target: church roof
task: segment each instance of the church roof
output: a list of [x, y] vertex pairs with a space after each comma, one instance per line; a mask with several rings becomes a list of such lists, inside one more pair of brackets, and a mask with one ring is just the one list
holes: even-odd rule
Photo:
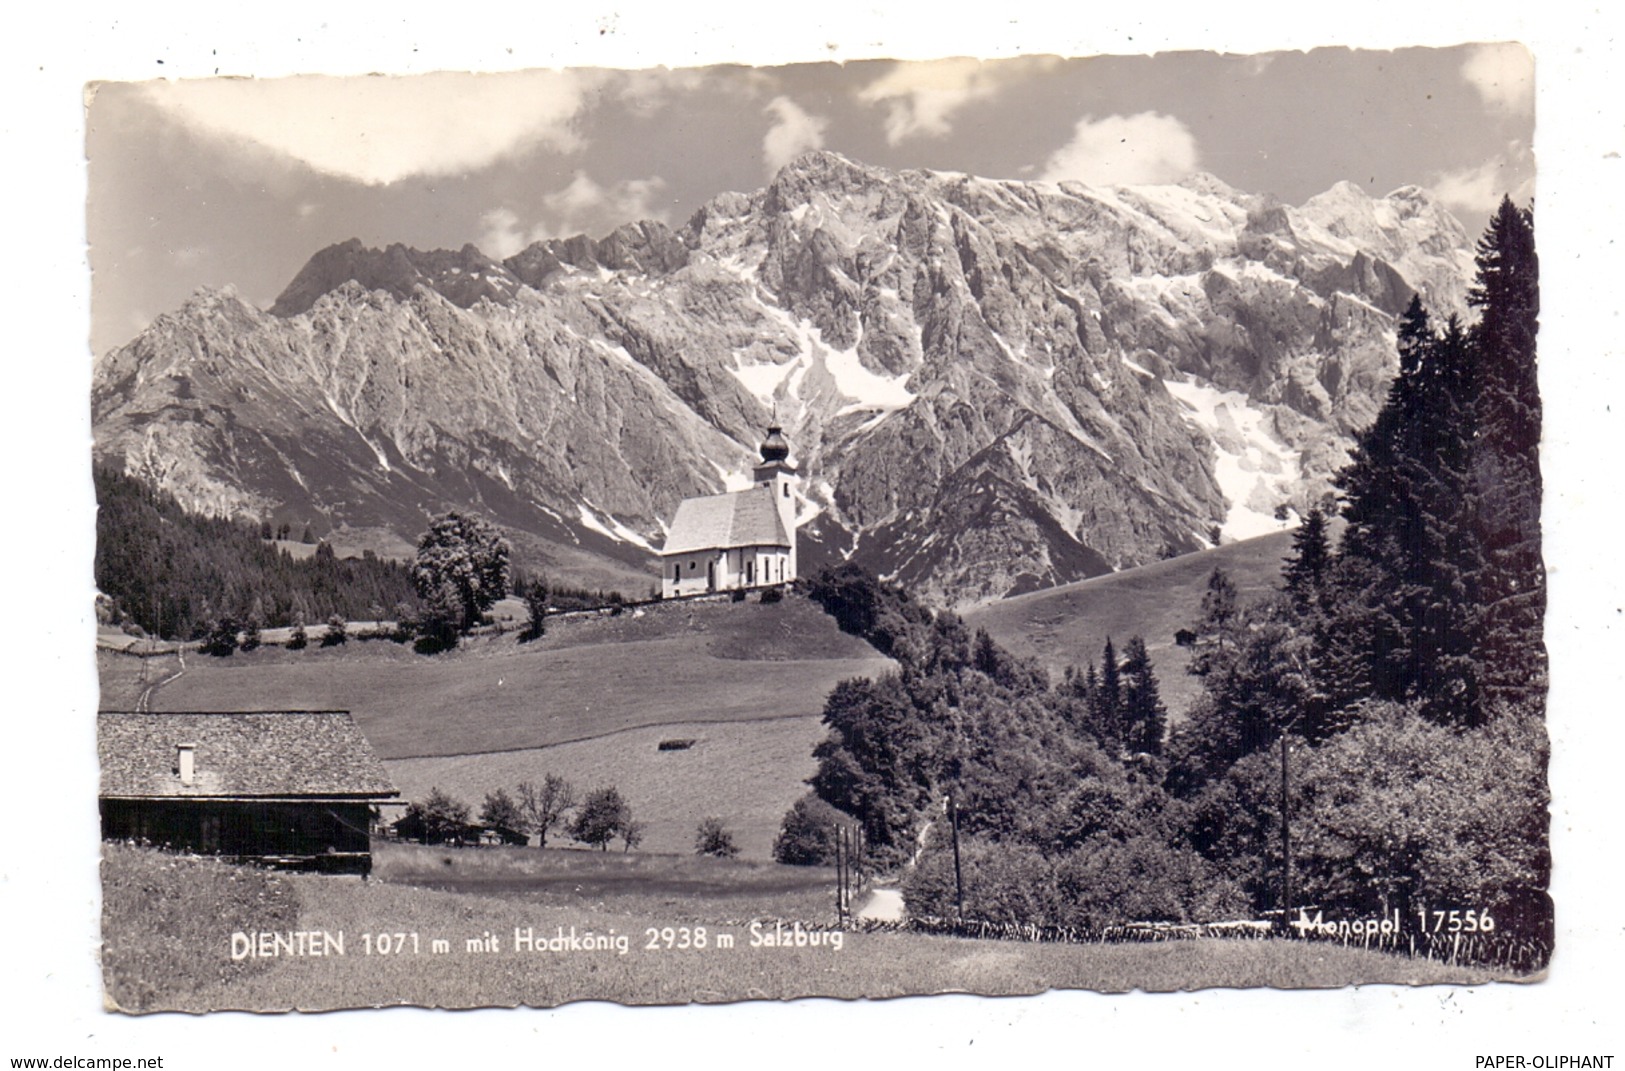
[[749, 546], [791, 546], [791, 538], [781, 519], [771, 486], [757, 486], [744, 491], [686, 499], [679, 505], [661, 554], [668, 555]]

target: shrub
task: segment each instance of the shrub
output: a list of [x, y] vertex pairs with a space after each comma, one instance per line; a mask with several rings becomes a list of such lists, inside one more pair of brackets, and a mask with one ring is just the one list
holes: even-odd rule
[[546, 584], [539, 582], [534, 582], [527, 587], [524, 596], [528, 611], [528, 620], [526, 626], [519, 635], [519, 641], [525, 644], [545, 636], [548, 594]]
[[1136, 922], [1180, 922], [1221, 919], [1246, 912], [1247, 902], [1239, 887], [1223, 878], [1192, 849], [1171, 847], [1157, 838], [1141, 835], [1122, 840], [1099, 834], [1059, 861], [1056, 867], [1057, 922], [1096, 929], [1109, 925]]
[[303, 650], [308, 644], [308, 637], [304, 623], [300, 621], [295, 623], [286, 646], [291, 650]]
[[238, 647], [238, 625], [234, 618], [224, 614], [210, 629], [201, 647], [203, 652], [216, 657], [230, 656]]
[[[1058, 915], [1052, 866], [1037, 849], [1018, 843], [996, 843], [976, 837], [961, 837], [964, 917], [992, 921], [1053, 923]], [[904, 878], [903, 893], [908, 914], [954, 918], [956, 911], [956, 883], [951, 835], [944, 824], [934, 826], [929, 845], [914, 869]]]
[[406, 643], [413, 640], [417, 631], [416, 613], [411, 604], [403, 601], [397, 604], [395, 611], [395, 625], [389, 637], [396, 643]]
[[[1438, 725], [1411, 707], [1379, 705], [1368, 711], [1364, 722], [1314, 748], [1294, 748], [1290, 773], [1294, 798], [1290, 825], [1303, 899], [1355, 912], [1463, 905], [1495, 906], [1546, 886], [1549, 876], [1545, 730], [1537, 718], [1510, 714], [1482, 728], [1462, 731]], [[1278, 832], [1278, 812], [1267, 817]]]
[[696, 832], [695, 849], [697, 854], [725, 858], [735, 857], [739, 852], [731, 833], [719, 817], [706, 817], [699, 825]]
[[836, 825], [855, 827], [856, 823], [849, 817], [815, 795], [808, 793], [799, 799], [785, 815], [773, 851], [774, 859], [781, 864], [809, 866], [829, 864], [834, 861]]
[[343, 645], [348, 641], [347, 623], [341, 615], [335, 614], [329, 618], [320, 646], [329, 647]]

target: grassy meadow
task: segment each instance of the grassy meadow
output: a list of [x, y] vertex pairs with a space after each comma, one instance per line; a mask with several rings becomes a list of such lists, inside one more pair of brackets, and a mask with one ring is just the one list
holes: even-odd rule
[[[550, 773], [565, 777], [581, 791], [614, 784], [645, 828], [641, 851], [692, 853], [697, 825], [707, 816], [721, 818], [745, 858], [768, 859], [785, 812], [806, 790], [805, 780], [817, 769], [810, 752], [825, 731], [816, 716], [801, 715], [730, 723], [682, 723], [626, 730], [615, 734], [541, 748], [472, 755], [386, 760], [386, 764], [404, 799], [422, 799], [435, 786], [476, 808], [487, 792], [502, 786], [512, 794], [521, 780], [539, 783]], [[668, 739], [693, 740], [690, 749], [661, 751], [657, 745]], [[548, 844], [569, 842], [557, 832]]]
[[832, 923], [836, 920], [834, 894], [836, 875], [833, 867], [799, 867], [752, 860], [641, 852], [598, 851], [582, 847], [537, 849], [514, 847], [451, 849], [416, 844], [379, 842], [374, 847], [373, 880], [556, 907], [588, 906], [688, 923], [773, 917]]
[[[768, 859], [780, 822], [814, 770], [810, 751], [824, 733], [819, 721], [825, 696], [842, 678], [876, 675], [893, 665], [860, 640], [842, 633], [817, 606], [795, 595], [777, 603], [684, 602], [625, 612], [551, 618], [546, 636], [522, 645], [513, 632], [471, 637], [457, 651], [428, 657], [381, 638], [295, 652], [271, 645], [221, 659], [188, 652], [184, 673], [152, 694], [154, 711], [348, 709], [408, 801], [438, 787], [477, 809], [486, 792], [558, 773], [582, 791], [614, 784], [646, 827], [644, 851], [690, 853], [699, 821], [720, 816], [747, 858]], [[144, 660], [104, 650], [99, 656], [103, 709], [133, 709], [146, 680], [162, 679], [179, 667], [174, 658]], [[660, 751], [658, 744], [675, 738], [694, 742], [687, 750]]]
[[1216, 567], [1224, 569], [1237, 587], [1238, 604], [1245, 604], [1279, 587], [1282, 562], [1290, 550], [1293, 532], [1267, 535], [1117, 573], [1014, 597], [972, 609], [963, 614], [970, 628], [984, 628], [1002, 645], [1021, 656], [1036, 657], [1057, 680], [1070, 664], [1083, 668], [1091, 660], [1098, 664], [1108, 635], [1120, 653], [1129, 637], [1141, 634], [1154, 664], [1162, 698], [1173, 716], [1181, 716], [1200, 691], [1200, 681], [1186, 673], [1191, 650], [1175, 646], [1174, 635], [1197, 620], [1209, 576]]
[[[882, 932], [841, 934], [839, 946], [753, 946], [750, 919], [772, 919], [829, 876], [775, 876], [792, 868], [704, 859], [610, 861], [588, 852], [535, 852], [536, 861], [471, 848], [444, 854], [425, 849], [379, 855], [379, 880], [270, 873], [110, 844], [104, 864], [106, 983], [111, 1004], [128, 1011], [246, 1009], [269, 1010], [388, 1006], [551, 1006], [588, 998], [655, 1004], [826, 996], [848, 998], [953, 992], [1024, 995], [1054, 988], [1166, 991], [1215, 987], [1332, 987], [1353, 984], [1478, 983], [1493, 974], [1322, 943], [1208, 940], [1109, 945], [1032, 944]], [[343, 956], [232, 960], [230, 935], [236, 930], [343, 933]], [[541, 938], [571, 934], [626, 938], [625, 952], [516, 949], [515, 930]], [[667, 948], [661, 930], [686, 926], [689, 945], [704, 925], [705, 948]], [[378, 934], [402, 934], [405, 952], [378, 953]], [[827, 921], [828, 905], [808, 922]]]

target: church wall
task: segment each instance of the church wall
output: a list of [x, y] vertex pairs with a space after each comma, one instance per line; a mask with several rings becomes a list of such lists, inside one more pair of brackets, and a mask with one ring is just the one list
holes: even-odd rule
[[720, 549], [662, 558], [662, 598], [669, 598], [773, 585], [794, 579], [793, 552], [785, 547], [752, 546], [724, 550]]

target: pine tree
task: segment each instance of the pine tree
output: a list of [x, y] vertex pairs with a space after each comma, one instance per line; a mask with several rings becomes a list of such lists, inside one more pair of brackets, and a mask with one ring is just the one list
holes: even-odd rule
[[1339, 476], [1347, 523], [1334, 575], [1336, 613], [1317, 644], [1325, 656], [1323, 690], [1333, 708], [1365, 698], [1421, 702], [1431, 718], [1458, 724], [1475, 724], [1482, 719], [1476, 578], [1481, 558], [1473, 523], [1474, 498], [1469, 477], [1470, 448], [1475, 434], [1477, 382], [1472, 350], [1458, 321], [1452, 316], [1442, 333], [1435, 333], [1418, 298], [1414, 298], [1399, 326], [1399, 370], [1377, 421], [1359, 438], [1351, 463]]
[[1540, 520], [1542, 481], [1538, 453], [1543, 418], [1536, 374], [1536, 339], [1539, 311], [1539, 266], [1535, 249], [1532, 207], [1520, 210], [1504, 198], [1477, 248], [1478, 282], [1467, 298], [1482, 314], [1470, 337], [1480, 369], [1480, 390], [1476, 399], [1478, 434], [1470, 466], [1478, 508], [1475, 529], [1486, 560], [1477, 581], [1485, 612], [1482, 627], [1487, 693], [1496, 699], [1523, 700], [1543, 694], [1546, 668], [1543, 627], [1546, 598]]
[[498, 788], [484, 797], [478, 820], [486, 828], [498, 834], [505, 843], [521, 843], [525, 842], [526, 820], [520, 806], [504, 789]]
[[1326, 609], [1328, 579], [1332, 564], [1332, 558], [1324, 513], [1317, 507], [1310, 510], [1294, 535], [1292, 549], [1283, 568], [1284, 589], [1294, 609], [1302, 615]]
[[1125, 645], [1122, 672], [1122, 697], [1120, 722], [1122, 726], [1125, 745], [1128, 751], [1158, 755], [1162, 753], [1167, 721], [1167, 711], [1160, 698], [1159, 688], [1143, 637], [1135, 635]]
[[1233, 581], [1221, 567], [1215, 567], [1208, 577], [1207, 586], [1200, 604], [1200, 618], [1194, 629], [1196, 651], [1188, 667], [1190, 673], [1200, 676], [1206, 675], [1215, 663], [1233, 643], [1232, 631], [1238, 619], [1238, 595]]
[[[1125, 745], [1123, 717], [1123, 689], [1121, 668], [1112, 639], [1108, 636], [1104, 645], [1098, 683], [1092, 688], [1088, 706], [1089, 729], [1103, 747], [1110, 751], [1120, 750]], [[1094, 667], [1091, 663], [1090, 670], [1092, 675]]]

